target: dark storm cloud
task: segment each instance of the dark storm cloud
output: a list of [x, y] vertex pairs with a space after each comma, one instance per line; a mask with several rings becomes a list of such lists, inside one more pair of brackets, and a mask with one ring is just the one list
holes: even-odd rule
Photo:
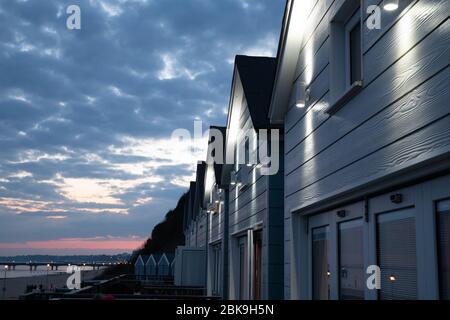
[[[1, 0], [0, 8], [0, 242], [58, 239], [64, 237], [90, 237], [100, 235], [147, 235], [168, 209], [176, 205], [177, 198], [184, 192], [196, 163], [188, 165], [164, 153], [171, 132], [179, 127], [193, 131], [193, 119], [204, 120], [204, 130], [211, 124], [225, 124], [234, 54], [275, 54], [284, 1], [266, 0], [111, 0], [58, 1], [54, 0]], [[71, 31], [66, 28], [66, 7], [75, 3], [81, 7], [82, 29]], [[85, 193], [90, 190], [98, 195], [98, 201], [90, 199]], [[53, 215], [66, 217], [59, 219], [47, 219]], [[118, 214], [114, 212], [125, 210], [126, 214]], [[25, 209], [20, 206], [20, 200], [24, 201]]]

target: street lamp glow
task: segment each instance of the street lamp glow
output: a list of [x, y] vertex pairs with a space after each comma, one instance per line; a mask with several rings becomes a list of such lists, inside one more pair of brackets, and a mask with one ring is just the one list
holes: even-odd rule
[[383, 5], [384, 10], [389, 11], [393, 11], [397, 9], [398, 9], [398, 0], [384, 0]]

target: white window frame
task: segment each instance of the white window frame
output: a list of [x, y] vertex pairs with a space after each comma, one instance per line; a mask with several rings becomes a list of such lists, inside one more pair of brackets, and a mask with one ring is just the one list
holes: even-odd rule
[[[350, 90], [354, 84], [351, 81], [351, 66], [352, 68], [350, 41], [350, 33], [359, 22], [360, 26], [360, 37], [362, 37], [361, 22], [360, 7], [355, 12], [345, 24], [345, 71], [346, 91]], [[360, 62], [360, 68], [362, 71], [362, 48], [360, 48], [360, 55], [361, 53]], [[362, 46], [362, 39], [360, 39], [360, 46]], [[362, 79], [358, 79], [355, 81], [361, 81]], [[360, 78], [362, 78], [362, 76], [360, 73]]]
[[[356, 0], [347, 0], [342, 2], [340, 6], [336, 11], [335, 15], [330, 19], [330, 82], [330, 105], [324, 112], [332, 115], [336, 112], [361, 91], [363, 84], [363, 53], [362, 46], [363, 42], [362, 17], [362, 1]], [[361, 45], [360, 70], [360, 79], [350, 83], [351, 76], [350, 71], [350, 40], [349, 38], [350, 32], [357, 23], [361, 23], [360, 40]]]

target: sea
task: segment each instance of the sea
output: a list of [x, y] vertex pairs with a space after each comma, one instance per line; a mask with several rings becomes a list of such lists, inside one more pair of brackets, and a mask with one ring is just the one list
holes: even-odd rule
[[[22, 278], [26, 277], [45, 276], [57, 275], [62, 274], [66, 274], [67, 267], [61, 266], [58, 267], [58, 270], [47, 270], [47, 266], [37, 266], [37, 270], [30, 270], [29, 266], [16, 266], [14, 271], [12, 268], [5, 269], [5, 265], [0, 265], [0, 279]], [[81, 269], [81, 271], [92, 271], [94, 268], [87, 266], [79, 266]], [[100, 270], [104, 269], [101, 266]]]

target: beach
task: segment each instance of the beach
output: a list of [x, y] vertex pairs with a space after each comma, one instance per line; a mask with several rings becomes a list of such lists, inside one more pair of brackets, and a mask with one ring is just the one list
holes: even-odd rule
[[[0, 299], [15, 300], [25, 293], [27, 286], [31, 285], [42, 286], [43, 289], [47, 287], [52, 289], [65, 287], [67, 279], [70, 275], [64, 272], [45, 275], [23, 276], [14, 278], [0, 278], [0, 289], [1, 289], [6, 288], [5, 294], [0, 290]], [[102, 270], [91, 270], [87, 271], [82, 271], [82, 281], [90, 280], [101, 274]]]

